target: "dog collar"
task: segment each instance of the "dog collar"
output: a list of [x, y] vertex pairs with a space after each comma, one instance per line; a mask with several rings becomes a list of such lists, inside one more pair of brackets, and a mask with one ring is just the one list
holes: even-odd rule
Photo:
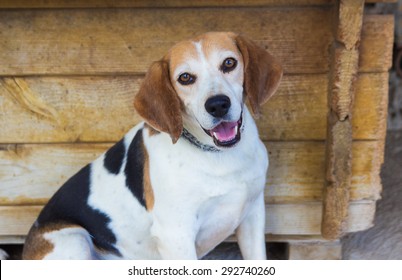
[[203, 144], [193, 135], [187, 130], [184, 127], [181, 136], [193, 145], [202, 150], [202, 151], [213, 152], [220, 152], [222, 151], [213, 146], [209, 145]]

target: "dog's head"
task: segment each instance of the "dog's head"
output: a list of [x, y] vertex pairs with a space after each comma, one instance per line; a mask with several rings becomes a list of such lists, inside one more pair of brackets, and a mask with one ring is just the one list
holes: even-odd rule
[[241, 132], [244, 98], [247, 97], [252, 110], [255, 115], [260, 114], [260, 106], [268, 100], [276, 90], [282, 75], [282, 67], [273, 56], [250, 40], [242, 36], [231, 33], [207, 33], [192, 40], [181, 42], [174, 46], [163, 59], [152, 64], [135, 99], [134, 105], [138, 113], [156, 130], [167, 133], [171, 136], [173, 143], [177, 141], [182, 133], [184, 127], [194, 135], [202, 143], [214, 145], [218, 147], [232, 147], [241, 139]]

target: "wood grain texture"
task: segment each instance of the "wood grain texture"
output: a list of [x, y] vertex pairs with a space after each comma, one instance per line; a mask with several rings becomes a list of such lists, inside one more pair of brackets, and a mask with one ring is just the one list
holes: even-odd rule
[[[267, 142], [267, 147], [269, 152], [270, 162], [270, 166], [268, 172], [265, 199], [268, 203], [290, 203], [318, 201], [322, 201], [323, 197], [323, 192], [325, 169], [325, 142], [289, 142], [285, 143], [277, 142]], [[354, 159], [352, 166], [352, 173], [350, 191], [350, 201], [367, 200], [375, 200], [380, 198], [381, 186], [381, 180], [379, 174], [382, 162], [383, 147], [381, 142], [371, 141], [358, 141], [353, 143], [352, 155]]]
[[[174, 43], [208, 31], [218, 30], [223, 31], [232, 31], [246, 34], [271, 50], [273, 54], [283, 61], [286, 70], [314, 72], [319, 68], [328, 69], [327, 61], [321, 57], [326, 51], [330, 39], [328, 32], [330, 25], [328, 18], [330, 8], [304, 9], [285, 9], [273, 10], [266, 8], [210, 8], [206, 9], [144, 9], [92, 10], [82, 9], [76, 10], [0, 11], [0, 30], [2, 30], [2, 41], [7, 53], [0, 52], [1, 75], [76, 74], [144, 73], [152, 61], [160, 59]], [[304, 27], [315, 29], [315, 36], [309, 36], [310, 30]], [[285, 59], [292, 53], [292, 60]], [[294, 31], [295, 26], [301, 30]]]
[[[320, 227], [322, 208], [322, 203], [312, 203], [310, 204], [289, 204], [267, 205], [266, 208], [267, 215], [266, 220], [266, 227], [265, 232], [268, 234], [281, 235], [285, 234], [296, 235], [316, 235], [320, 233]], [[9, 236], [22, 236], [26, 235], [29, 229], [37, 217], [43, 206], [0, 206], [0, 238], [2, 235]], [[348, 219], [347, 228], [348, 232], [352, 232], [367, 229], [372, 225], [375, 209], [375, 202], [358, 202], [350, 204], [350, 215]]]
[[171, 8], [194, 7], [213, 7], [238, 6], [242, 7], [247, 6], [272, 6], [291, 5], [295, 6], [314, 5], [325, 5], [332, 4], [335, 0], [250, 0], [225, 0], [221, 1], [211, 0], [186, 1], [180, 0], [155, 0], [151, 1], [147, 0], [116, 0], [112, 1], [108, 0], [88, 0], [84, 1], [80, 0], [38, 0], [34, 1], [30, 0], [2, 0], [0, 3], [0, 8], [95, 8], [148, 8], [155, 7], [162, 8], [167, 7]]
[[[133, 109], [133, 99], [142, 81], [142, 77], [130, 76], [120, 76], [118, 77], [53, 77], [7, 78], [0, 79], [0, 125], [2, 132], [0, 136], [0, 143], [46, 143], [69, 142], [116, 142], [133, 126], [142, 120]], [[327, 98], [326, 93], [328, 86], [327, 75], [287, 75], [283, 79], [277, 93], [264, 105], [262, 115], [257, 121], [261, 138], [265, 140], [324, 140], [326, 136]], [[357, 140], [372, 140], [384, 138], [387, 106], [388, 73], [360, 74], [356, 82], [356, 92], [353, 110], [353, 138]]]
[[322, 233], [323, 237], [333, 240], [339, 239], [346, 231], [350, 197], [350, 189], [352, 173], [352, 143], [353, 139], [352, 130], [352, 103], [354, 98], [355, 90], [354, 86], [358, 71], [359, 43], [360, 43], [364, 6], [364, 0], [352, 0], [348, 1], [340, 1], [337, 12], [337, 17], [335, 35], [335, 40], [332, 47], [332, 59], [329, 84], [328, 99], [329, 110], [327, 126], [327, 135], [324, 191], [323, 192], [323, 204]]
[[[31, 75], [72, 75], [143, 74], [152, 61], [160, 59], [174, 43], [208, 31], [218, 30], [223, 31], [232, 31], [244, 34], [270, 50], [283, 64], [286, 73], [326, 73], [329, 69], [329, 48], [332, 41], [331, 27], [332, 13], [331, 8], [325, 6], [312, 8], [241, 8], [163, 9], [82, 9], [61, 10], [57, 9], [21, 10], [0, 10], [0, 66], [0, 75], [12, 76]], [[361, 71], [366, 72], [388, 71], [390, 63], [393, 35], [391, 20], [388, 16], [366, 16], [362, 40]]]
[[[2, 0], [0, 3], [0, 8], [26, 9], [29, 8], [134, 8], [167, 7], [171, 8], [194, 7], [212, 7], [216, 6], [220, 7], [231, 6], [241, 6], [279, 6], [286, 5], [290, 6], [319, 5], [324, 5], [333, 4], [335, 0], [251, 0], [236, 0], [226, 1], [204, 0], [194, 1], [172, 0], [167, 1], [163, 0], [155, 0], [151, 1], [147, 0], [138, 0], [134, 1], [130, 0], [119, 0], [115, 1], [105, 0], [89, 0], [85, 1], [79, 0], [38, 0], [34, 1], [30, 0]], [[365, 3], [378, 3], [382, 2], [389, 3], [395, 3], [397, 0], [366, 0]]]
[[396, 0], [365, 0], [365, 3], [395, 3], [398, 1]]
[[355, 83], [354, 95], [354, 99], [352, 107], [352, 127], [353, 139], [370, 140], [375, 140], [384, 141], [386, 132], [386, 125], [388, 106], [388, 85], [389, 75], [387, 71], [383, 73], [359, 75]]
[[0, 193], [1, 195], [0, 204], [42, 204], [46, 203], [49, 197], [70, 177], [109, 148], [112, 144], [85, 144], [73, 145], [67, 144], [65, 145], [4, 145], [0, 146], [0, 162], [2, 167], [0, 171]]
[[328, 79], [327, 75], [290, 75], [283, 78], [276, 94], [263, 106], [261, 116], [257, 121], [260, 137], [265, 140], [324, 140], [326, 136], [326, 128], [327, 98], [326, 93], [328, 85]]
[[[76, 142], [106, 142], [117, 141], [135, 124], [142, 120], [136, 113], [133, 106], [134, 97], [139, 88], [141, 79], [125, 76], [123, 77], [101, 77], [37, 78], [21, 79], [23, 78], [7, 79], [9, 84], [21, 83], [25, 85], [23, 94], [19, 93], [22, 89], [18, 86], [15, 90], [4, 84], [4, 79], [0, 79], [0, 125], [2, 132], [0, 136], [0, 142], [5, 143]], [[44, 114], [47, 112], [53, 112], [53, 114]], [[25, 98], [16, 99], [21, 96]]]
[[[52, 145], [0, 145], [0, 152], [0, 205], [25, 205], [44, 204], [67, 179], [108, 149], [113, 144], [54, 144]], [[267, 177], [266, 198], [267, 203], [287, 203], [316, 202], [322, 200], [322, 190], [324, 183], [324, 168], [325, 142], [266, 142], [270, 158], [270, 165]], [[378, 198], [381, 187], [379, 173], [382, 160], [381, 153], [383, 147], [377, 141], [358, 141], [353, 144], [353, 155], [355, 159], [352, 166], [352, 174], [351, 197], [352, 201], [363, 200], [373, 200]]]
[[352, 132], [351, 123], [347, 121], [340, 122], [332, 112], [329, 117], [328, 125], [330, 126], [328, 134], [328, 138], [326, 148], [326, 160], [325, 165], [326, 167], [323, 197], [323, 209], [322, 234], [325, 238], [332, 240], [339, 239], [345, 232], [350, 200], [350, 192], [352, 172]]
[[[309, 204], [287, 204], [267, 205], [266, 211], [267, 215], [266, 222], [266, 233], [275, 234], [308, 235], [321, 233], [322, 209], [322, 203], [311, 203]], [[346, 222], [346, 232], [353, 232], [366, 229], [372, 226], [375, 210], [375, 202], [371, 201], [365, 202], [353, 202], [349, 204], [349, 215]]]
[[360, 52], [359, 65], [359, 72], [386, 72], [392, 67], [392, 55], [394, 36], [394, 15], [364, 15], [363, 21], [363, 25], [361, 33], [361, 39], [359, 51]]

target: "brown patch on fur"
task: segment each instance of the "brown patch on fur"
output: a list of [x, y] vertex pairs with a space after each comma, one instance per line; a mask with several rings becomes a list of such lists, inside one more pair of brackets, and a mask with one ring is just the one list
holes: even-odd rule
[[202, 51], [206, 57], [210, 57], [210, 53], [215, 52], [218, 50], [229, 50], [235, 53], [240, 57], [242, 57], [241, 53], [234, 39], [236, 35], [230, 32], [210, 32], [200, 36], [195, 39], [201, 41]]
[[279, 85], [283, 72], [281, 64], [269, 53], [264, 49], [256, 44], [252, 41], [238, 34], [235, 39], [237, 45], [242, 54], [244, 62], [244, 91], [249, 100], [252, 109], [255, 115], [258, 116], [260, 112], [260, 106], [264, 104], [275, 92]]
[[160, 132], [156, 130], [152, 127], [146, 123], [145, 122], [144, 127], [148, 132], [148, 135], [151, 137], [159, 134]]
[[172, 81], [176, 80], [176, 78], [178, 78], [173, 76], [174, 72], [178, 65], [185, 64], [187, 60], [194, 59], [198, 59], [198, 54], [193, 41], [187, 40], [188, 41], [183, 41], [178, 43], [171, 48], [168, 53], [164, 58], [164, 60], [169, 61], [169, 63], [170, 77]]
[[53, 251], [54, 245], [50, 242], [44, 238], [44, 234], [65, 228], [80, 227], [72, 224], [62, 223], [53, 223], [55, 224], [50, 224], [43, 227], [38, 227], [35, 225], [33, 225], [29, 232], [23, 249], [22, 258], [24, 260], [40, 260], [44, 258]]
[[138, 113], [144, 118], [147, 123], [155, 129], [169, 134], [171, 136], [173, 143], [176, 143], [182, 133], [183, 127], [181, 112], [183, 105], [172, 85], [170, 81], [169, 69], [169, 65], [167, 61], [162, 60], [153, 63], [147, 73], [138, 93], [135, 98], [134, 106]]
[[209, 32], [198, 36], [191, 40], [183, 41], [179, 43], [172, 47], [164, 59], [169, 61], [169, 64], [171, 76], [171, 80], [173, 81], [177, 79], [177, 77], [172, 76], [176, 68], [180, 65], [185, 64], [188, 60], [192, 59], [199, 60], [199, 54], [196, 48], [195, 44], [199, 43], [201, 45], [201, 49], [204, 55], [208, 57], [211, 52], [221, 49], [226, 50], [231, 49], [234, 53], [238, 53], [241, 58], [240, 52], [234, 40], [235, 34], [228, 32]]
[[151, 183], [150, 177], [150, 173], [149, 158], [147, 150], [146, 149], [144, 145], [143, 149], [144, 153], [144, 168], [143, 170], [144, 174], [143, 173], [144, 194], [145, 202], [147, 211], [151, 211], [153, 209], [154, 205], [154, 196], [153, 189]]

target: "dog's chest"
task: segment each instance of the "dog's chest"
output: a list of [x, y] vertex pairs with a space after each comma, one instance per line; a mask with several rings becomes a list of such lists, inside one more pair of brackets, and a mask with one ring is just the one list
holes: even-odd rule
[[[168, 200], [175, 201], [186, 204], [186, 201], [197, 207], [201, 207], [205, 203], [209, 203], [215, 200], [215, 204], [224, 203], [228, 197], [233, 205], [238, 202], [252, 200], [263, 190], [268, 166], [268, 160], [265, 148], [262, 143], [258, 143], [257, 147], [251, 152], [243, 153], [239, 152], [235, 155], [227, 156], [212, 153], [205, 155], [201, 153], [189, 154], [182, 152], [179, 154], [174, 151], [168, 151], [163, 154], [152, 151], [150, 151], [150, 175], [155, 194], [156, 203]], [[186, 149], [179, 149], [182, 151]]]
[[257, 143], [252, 151], [240, 152], [235, 155], [226, 158], [220, 155], [210, 154], [206, 155], [198, 154], [187, 157], [185, 153], [179, 154], [173, 153], [159, 154], [153, 158], [153, 151], [150, 152], [151, 170], [151, 176], [155, 194], [155, 207], [153, 215], [159, 216], [163, 220], [180, 220], [191, 221], [194, 232], [198, 256], [202, 256], [233, 233], [244, 217], [250, 206], [264, 190], [268, 161], [266, 151], [262, 144]]

